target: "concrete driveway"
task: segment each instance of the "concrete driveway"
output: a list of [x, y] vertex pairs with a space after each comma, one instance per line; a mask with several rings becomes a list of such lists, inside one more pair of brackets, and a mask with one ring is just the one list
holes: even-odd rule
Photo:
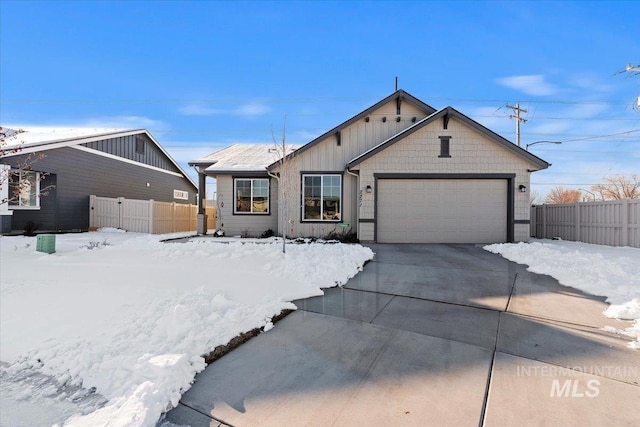
[[177, 408], [167, 414], [167, 420], [180, 425], [205, 426], [354, 426], [427, 425], [452, 426], [561, 425], [565, 426], [638, 425], [640, 394], [640, 352], [626, 348], [627, 341], [601, 329], [605, 326], [623, 327], [623, 323], [603, 317], [604, 300], [560, 285], [553, 278], [529, 273], [523, 267], [473, 245], [370, 245], [377, 257], [343, 288], [327, 289], [324, 296], [295, 301], [299, 309], [266, 333], [260, 335], [218, 360], [197, 376], [194, 386], [184, 394]]

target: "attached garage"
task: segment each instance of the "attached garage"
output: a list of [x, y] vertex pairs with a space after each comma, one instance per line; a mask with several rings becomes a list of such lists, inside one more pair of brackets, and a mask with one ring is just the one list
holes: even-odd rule
[[405, 177], [377, 177], [376, 214], [376, 241], [382, 243], [492, 243], [509, 241], [512, 237], [512, 219], [513, 203], [511, 196], [513, 177], [496, 175], [460, 177], [454, 175], [449, 177], [424, 175], [420, 177], [410, 175]]

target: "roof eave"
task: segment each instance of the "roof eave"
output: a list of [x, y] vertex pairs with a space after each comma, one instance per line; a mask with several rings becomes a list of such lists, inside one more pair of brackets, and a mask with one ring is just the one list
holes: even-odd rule
[[110, 132], [95, 134], [87, 136], [82, 136], [46, 141], [30, 144], [25, 144], [24, 148], [17, 152], [6, 156], [7, 157], [15, 155], [26, 154], [31, 152], [44, 151], [74, 145], [78, 145], [105, 139], [122, 137], [140, 134], [145, 134], [182, 174], [192, 185], [197, 190], [197, 185], [181, 167], [146, 129], [134, 129], [132, 130], [125, 130]]
[[347, 163], [347, 168], [353, 167], [372, 157], [402, 139], [410, 135], [425, 126], [446, 115], [451, 115], [494, 141], [540, 168], [539, 170], [548, 168], [550, 164], [540, 158], [517, 146], [511, 142], [451, 107], [446, 107], [434, 113], [418, 122], [412, 126], [398, 133], [372, 149], [364, 153]]
[[225, 170], [204, 170], [205, 175], [212, 177], [214, 176], [221, 175], [243, 176], [246, 177], [269, 177], [268, 173], [266, 169], [242, 170], [227, 169]]
[[[420, 100], [402, 89], [399, 89], [390, 95], [342, 123], [319, 136], [288, 155], [287, 154], [287, 159], [300, 154], [319, 143], [331, 135], [336, 133], [356, 122], [364, 118], [372, 112], [398, 97], [409, 102], [415, 106], [424, 110], [430, 114], [436, 113], [436, 109]], [[270, 170], [277, 166], [279, 161], [275, 161], [266, 168]]]

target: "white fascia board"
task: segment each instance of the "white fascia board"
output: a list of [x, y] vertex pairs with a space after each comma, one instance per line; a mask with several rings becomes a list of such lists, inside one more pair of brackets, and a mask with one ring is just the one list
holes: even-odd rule
[[18, 149], [18, 151], [14, 153], [6, 154], [5, 157], [8, 157], [48, 150], [97, 141], [113, 138], [122, 137], [144, 133], [149, 133], [143, 129], [137, 129], [139, 130], [122, 131], [99, 134], [84, 137], [64, 138], [56, 140], [45, 141], [34, 143], [16, 144], [6, 148]]
[[[2, 157], [9, 157], [49, 150], [66, 147], [76, 148], [82, 144], [98, 141], [106, 139], [122, 137], [140, 134], [146, 134], [150, 139], [182, 174], [175, 174], [185, 178], [196, 188], [198, 187], [188, 174], [184, 170], [168, 153], [146, 129], [135, 129], [137, 130], [124, 131], [101, 134], [88, 137], [81, 137], [66, 139], [56, 140], [32, 144], [27, 144], [22, 147], [18, 146], [18, 151], [13, 153], [9, 153]], [[129, 161], [134, 164], [147, 167], [165, 172], [171, 172], [135, 161]], [[128, 160], [117, 156], [109, 155], [106, 153], [98, 152], [117, 160], [127, 161]], [[91, 150], [92, 154], [97, 154], [96, 150]]]
[[146, 129], [144, 130], [143, 130], [149, 138], [163, 153], [173, 164], [175, 166], [179, 169], [187, 180], [196, 188], [199, 188], [196, 184], [190, 177], [183, 169], [173, 158], [155, 139]]

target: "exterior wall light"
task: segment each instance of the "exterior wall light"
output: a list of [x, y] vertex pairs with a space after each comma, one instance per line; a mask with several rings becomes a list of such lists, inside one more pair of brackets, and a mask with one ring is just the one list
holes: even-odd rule
[[371, 185], [367, 185], [365, 189], [366, 193], [370, 194], [370, 192], [371, 194], [373, 190]]
[[527, 187], [526, 186], [521, 184], [520, 186], [519, 184], [519, 191], [523, 193], [525, 193], [527, 191]]

